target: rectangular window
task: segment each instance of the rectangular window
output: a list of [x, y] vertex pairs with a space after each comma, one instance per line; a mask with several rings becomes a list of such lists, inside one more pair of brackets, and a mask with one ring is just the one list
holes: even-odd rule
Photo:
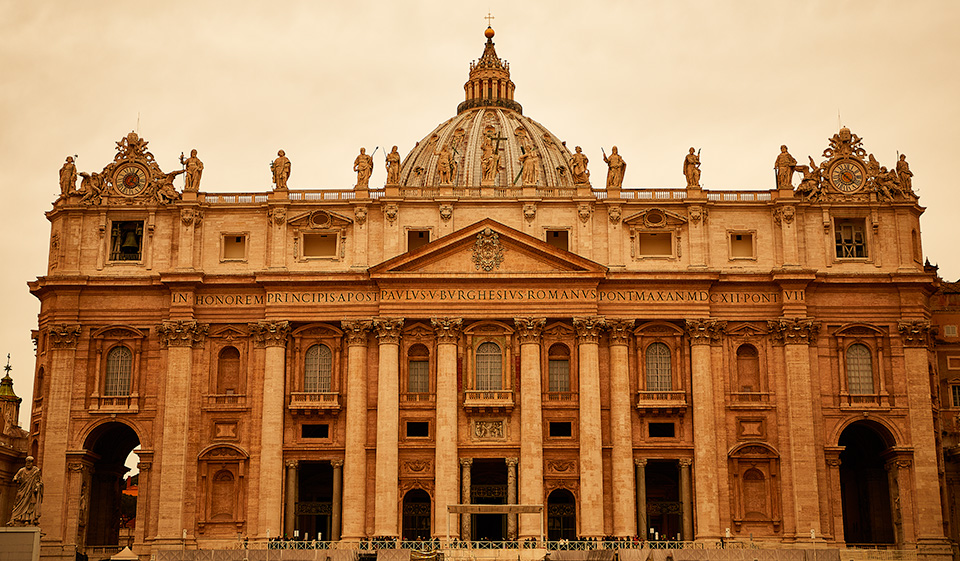
[[668, 232], [641, 232], [639, 235], [639, 255], [643, 257], [669, 257], [673, 255], [672, 244], [672, 233]]
[[572, 426], [571, 422], [549, 422], [549, 437], [572, 437]]
[[112, 223], [111, 234], [111, 241], [110, 260], [115, 261], [140, 261], [142, 257], [143, 231], [143, 221], [118, 221]]
[[336, 257], [338, 233], [303, 233], [303, 256], [308, 258], [311, 257]]
[[730, 259], [755, 259], [754, 238], [752, 233], [735, 232], [730, 234]]
[[546, 230], [546, 242], [553, 247], [567, 251], [569, 250], [569, 232], [566, 230]]
[[569, 360], [565, 359], [559, 360], [548, 360], [548, 369], [549, 377], [548, 384], [549, 392], [570, 392]]
[[240, 234], [224, 234], [222, 238], [222, 261], [241, 261], [246, 259], [246, 235]]
[[960, 356], [946, 356], [947, 370], [960, 370]]
[[952, 403], [952, 407], [960, 407], [960, 385], [951, 385]]
[[835, 223], [836, 257], [840, 259], [867, 258], [867, 253], [865, 227], [863, 219], [838, 219]]
[[407, 244], [407, 251], [413, 251], [429, 243], [430, 241], [430, 232], [427, 230], [408, 230], [407, 237], [408, 237]]
[[429, 422], [424, 422], [420, 421], [416, 422], [411, 421], [406, 423], [406, 437], [422, 438], [429, 437]]
[[651, 422], [648, 426], [648, 435], [652, 438], [671, 438], [675, 437], [675, 423]]
[[944, 337], [958, 337], [958, 329], [956, 325], [944, 325]]
[[320, 438], [322, 439], [329, 438], [329, 424], [303, 424], [301, 427], [301, 438]]
[[429, 361], [425, 360], [411, 360], [409, 363], [409, 370], [408, 393], [429, 393]]

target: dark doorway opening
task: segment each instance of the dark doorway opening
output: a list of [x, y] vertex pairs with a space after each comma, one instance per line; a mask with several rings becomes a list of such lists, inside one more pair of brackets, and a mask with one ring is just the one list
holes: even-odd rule
[[650, 460], [645, 467], [647, 526], [644, 530], [646, 539], [651, 540], [655, 539], [666, 540], [678, 539], [682, 529], [682, 505], [680, 500], [679, 465], [676, 460], [664, 461]]
[[[506, 504], [506, 496], [507, 470], [505, 460], [501, 458], [495, 459], [474, 459], [471, 468], [471, 503], [476, 504]], [[506, 537], [506, 514], [474, 514], [471, 535], [475, 541], [504, 541]]]
[[[81, 484], [79, 523], [81, 527], [80, 536], [84, 537], [83, 543], [79, 544], [81, 548], [107, 548], [130, 545], [129, 539], [136, 524], [137, 494], [123, 493], [126, 486], [125, 475], [129, 469], [124, 464], [130, 454], [140, 443], [135, 431], [127, 425], [119, 422], [110, 422], [99, 426], [89, 435], [85, 443], [85, 449], [93, 453], [88, 456], [93, 460], [89, 476], [84, 478]], [[122, 535], [127, 537], [123, 544], [119, 543]]]
[[884, 454], [889, 450], [891, 440], [885, 428], [864, 422], [857, 422], [846, 428], [839, 437], [839, 446], [846, 446], [840, 455], [840, 479], [844, 537], [847, 544], [893, 544], [895, 539], [891, 514], [891, 498], [887, 472], [884, 467]]
[[547, 537], [548, 541], [571, 540], [576, 540], [576, 505], [575, 498], [571, 492], [565, 489], [555, 489], [547, 498]]
[[333, 486], [333, 468], [329, 462], [308, 462], [300, 461], [298, 468], [298, 493], [296, 510], [297, 528], [300, 540], [329, 539], [331, 532], [331, 525]]
[[407, 540], [429, 540], [431, 536], [431, 501], [429, 495], [421, 489], [413, 489], [406, 493], [403, 500], [402, 513], [402, 539]]

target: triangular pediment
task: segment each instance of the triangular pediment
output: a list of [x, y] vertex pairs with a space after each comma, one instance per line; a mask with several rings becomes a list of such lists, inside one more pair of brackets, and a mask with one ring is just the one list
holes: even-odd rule
[[372, 278], [398, 276], [413, 274], [431, 276], [484, 277], [521, 276], [566, 276], [603, 277], [607, 270], [604, 266], [575, 254], [552, 246], [543, 241], [488, 218], [435, 240], [424, 246], [381, 263], [368, 270]]

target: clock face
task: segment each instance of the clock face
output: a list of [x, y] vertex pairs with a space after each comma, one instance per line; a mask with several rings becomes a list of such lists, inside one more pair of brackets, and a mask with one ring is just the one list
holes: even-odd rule
[[863, 168], [857, 164], [850, 161], [841, 161], [833, 166], [830, 172], [829, 177], [832, 185], [839, 190], [845, 192], [853, 192], [861, 188], [865, 182], [865, 174]]
[[128, 196], [134, 196], [140, 194], [145, 190], [147, 183], [147, 171], [138, 165], [126, 165], [119, 168], [115, 176], [114, 183], [116, 189], [121, 195]]

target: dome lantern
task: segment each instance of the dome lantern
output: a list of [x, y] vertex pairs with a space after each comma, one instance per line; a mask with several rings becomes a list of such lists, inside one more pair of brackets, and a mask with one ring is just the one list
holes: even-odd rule
[[500, 107], [522, 113], [522, 106], [514, 100], [515, 85], [510, 79], [509, 63], [499, 58], [496, 53], [492, 39], [495, 33], [492, 27], [488, 26], [484, 33], [486, 40], [484, 50], [480, 58], [470, 64], [470, 72], [468, 81], [464, 84], [465, 96], [465, 101], [458, 105], [458, 114], [470, 109], [481, 107]]

